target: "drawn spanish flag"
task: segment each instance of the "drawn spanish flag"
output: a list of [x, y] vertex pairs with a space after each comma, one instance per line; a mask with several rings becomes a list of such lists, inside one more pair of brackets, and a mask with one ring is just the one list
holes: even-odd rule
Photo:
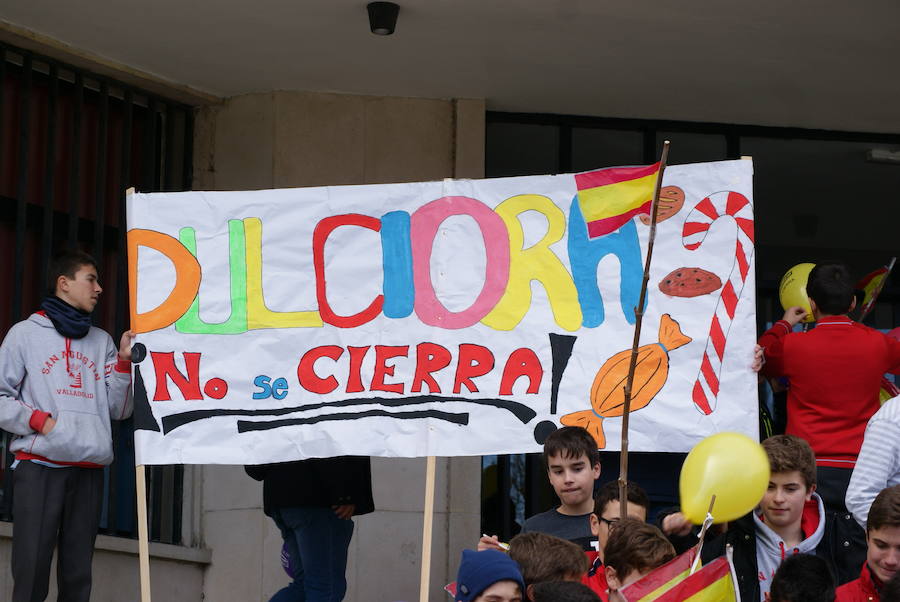
[[644, 213], [649, 215], [659, 169], [659, 162], [649, 166], [611, 168], [575, 174], [578, 204], [587, 224], [589, 238], [596, 238], [613, 232], [637, 215]]

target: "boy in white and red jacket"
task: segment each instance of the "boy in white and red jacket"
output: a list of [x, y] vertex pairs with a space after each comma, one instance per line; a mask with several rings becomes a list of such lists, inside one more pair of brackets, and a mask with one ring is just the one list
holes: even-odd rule
[[9, 447], [16, 457], [14, 469], [12, 572], [14, 580], [13, 602], [44, 600], [48, 592], [50, 567], [54, 549], [58, 547], [58, 599], [88, 602], [91, 588], [91, 561], [102, 508], [103, 467], [113, 461], [111, 421], [127, 418], [133, 410], [129, 393], [132, 332], [123, 333], [118, 349], [105, 331], [92, 326], [90, 316], [101, 294], [95, 260], [84, 253], [68, 253], [59, 257], [51, 267], [51, 295], [42, 302], [41, 310], [11, 327], [0, 348], [0, 428], [16, 435]]
[[733, 561], [741, 599], [747, 602], [765, 602], [775, 572], [787, 557], [797, 554], [815, 554], [823, 559], [834, 576], [837, 572], [837, 563], [844, 560], [826, 520], [823, 502], [816, 493], [815, 457], [809, 445], [800, 438], [789, 435], [777, 435], [762, 442], [771, 468], [770, 482], [758, 508], [731, 523], [725, 533], [707, 542], [702, 548], [701, 555], [704, 564], [725, 553], [728, 544], [733, 547]]

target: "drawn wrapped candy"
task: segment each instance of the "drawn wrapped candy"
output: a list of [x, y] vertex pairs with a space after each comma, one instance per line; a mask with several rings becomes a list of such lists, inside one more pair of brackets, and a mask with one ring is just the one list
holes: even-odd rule
[[[602, 424], [605, 418], [622, 416], [624, 407], [624, 388], [627, 378], [631, 353], [631, 348], [614, 354], [602, 365], [593, 382], [590, 396], [592, 409], [564, 415], [561, 419], [562, 425], [583, 427], [594, 437], [600, 450], [607, 446]], [[666, 383], [669, 364], [668, 352], [688, 344], [692, 339], [681, 332], [679, 324], [667, 314], [661, 316], [659, 331], [659, 342], [640, 346], [637, 351], [637, 360], [632, 390], [631, 412], [646, 407]]]
[[[660, 191], [658, 200], [657, 219], [657, 223], [663, 222], [678, 213], [683, 207], [685, 200], [685, 193], [679, 186], [663, 186]], [[650, 224], [650, 215], [646, 214], [642, 214], [638, 216], [642, 224], [646, 226]]]

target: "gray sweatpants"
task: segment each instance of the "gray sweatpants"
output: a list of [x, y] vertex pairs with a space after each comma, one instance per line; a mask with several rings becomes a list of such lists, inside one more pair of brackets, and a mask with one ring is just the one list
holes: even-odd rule
[[58, 602], [89, 602], [91, 587], [91, 567], [94, 544], [98, 530], [102, 505], [103, 469], [73, 467], [53, 468], [27, 461], [19, 463], [14, 471], [13, 510], [13, 538], [11, 568], [14, 581], [13, 602], [43, 602], [48, 595], [50, 571], [54, 548], [58, 546], [57, 565]]

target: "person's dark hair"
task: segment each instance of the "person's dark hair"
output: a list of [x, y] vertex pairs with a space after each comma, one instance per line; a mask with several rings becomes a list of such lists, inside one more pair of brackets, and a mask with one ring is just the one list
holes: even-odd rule
[[808, 295], [815, 303], [820, 313], [828, 315], [839, 315], [848, 313], [854, 297], [854, 284], [846, 266], [837, 262], [823, 262], [816, 265], [809, 273], [806, 289]]
[[[594, 513], [598, 518], [602, 516], [607, 504], [612, 501], [620, 501], [618, 481], [610, 481], [601, 486], [595, 497]], [[627, 501], [636, 505], [643, 507], [649, 515], [650, 502], [646, 492], [639, 486], [631, 481], [627, 481], [626, 494]]]
[[880, 598], [881, 602], [900, 602], [900, 571], [898, 571], [884, 586], [881, 591]]
[[601, 599], [588, 586], [572, 581], [554, 581], [535, 584], [532, 589], [532, 602], [556, 602], [560, 601], [573, 602], [600, 602]]
[[835, 598], [835, 582], [824, 559], [812, 554], [795, 554], [785, 559], [776, 571], [771, 584], [771, 602], [833, 602]]
[[797, 471], [801, 474], [808, 491], [816, 482], [816, 471], [815, 456], [813, 450], [804, 439], [791, 435], [775, 435], [764, 440], [762, 444], [770, 464], [771, 473], [777, 473]]
[[537, 532], [529, 532], [516, 535], [509, 541], [509, 556], [519, 564], [525, 585], [550, 581], [561, 581], [583, 575], [588, 569], [587, 557], [581, 547], [569, 541], [548, 534]]
[[884, 489], [877, 495], [870, 508], [867, 520], [867, 533], [885, 527], [900, 527], [900, 485], [896, 485]]
[[618, 521], [610, 533], [603, 556], [605, 566], [613, 568], [622, 579], [633, 571], [645, 573], [657, 568], [676, 557], [675, 549], [663, 533], [656, 527], [635, 519], [625, 518]]
[[592, 467], [599, 464], [599, 454], [596, 441], [585, 429], [575, 426], [566, 426], [555, 431], [547, 437], [544, 443], [543, 457], [545, 466], [549, 468], [549, 458], [557, 455], [566, 458], [577, 458], [583, 455], [587, 457]]
[[65, 276], [70, 279], [74, 279], [76, 274], [81, 267], [88, 265], [94, 267], [99, 273], [99, 268], [95, 259], [88, 254], [80, 251], [69, 251], [56, 256], [51, 263], [48, 273], [48, 295], [55, 295], [59, 276]]

